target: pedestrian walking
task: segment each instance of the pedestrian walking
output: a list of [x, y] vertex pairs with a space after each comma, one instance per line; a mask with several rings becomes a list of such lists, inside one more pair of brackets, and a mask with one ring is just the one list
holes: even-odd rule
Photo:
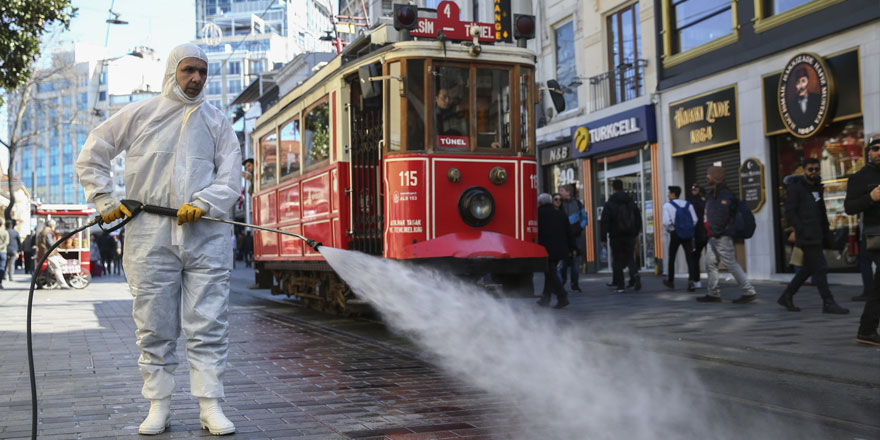
[[116, 253], [116, 244], [111, 235], [107, 233], [104, 233], [98, 237], [98, 245], [104, 273], [108, 276], [112, 274], [113, 264]]
[[90, 249], [90, 259], [91, 275], [95, 277], [99, 277], [103, 275], [103, 267], [100, 262], [100, 251], [96, 234], [91, 234]]
[[696, 289], [695, 284], [699, 279], [699, 271], [693, 257], [693, 243], [699, 219], [691, 202], [679, 200], [682, 190], [677, 186], [668, 186], [668, 201], [663, 205], [662, 216], [662, 223], [669, 235], [667, 278], [663, 280], [663, 284], [670, 289], [674, 289], [675, 261], [679, 247], [681, 247], [686, 259], [689, 274], [687, 291], [692, 292]]
[[[36, 242], [37, 249], [36, 258], [39, 261], [49, 250], [56, 241], [57, 237], [55, 230], [57, 223], [55, 219], [49, 219], [37, 237]], [[57, 248], [52, 250], [46, 259], [49, 271], [55, 278], [58, 284], [59, 288], [66, 289], [70, 288], [65, 279], [63, 274], [63, 270], [66, 260], [59, 252]], [[35, 266], [35, 271], [38, 272], [43, 268]]]
[[133, 214], [112, 196], [111, 161], [125, 151], [126, 198], [149, 204], [178, 208], [176, 222], [165, 216], [141, 214], [127, 224], [123, 263], [128, 283], [134, 297], [133, 314], [140, 357], [138, 362], [144, 381], [142, 395], [151, 401], [149, 413], [137, 430], [143, 435], [163, 433], [170, 423], [172, 394], [176, 387], [174, 372], [178, 364], [175, 352], [180, 330], [184, 330], [190, 376], [189, 391], [199, 399], [201, 427], [216, 435], [232, 433], [236, 427], [222, 412], [219, 400], [224, 397], [223, 375], [225, 371], [229, 344], [227, 313], [232, 256], [228, 249], [232, 226], [224, 223], [197, 221], [205, 215], [224, 219], [241, 195], [241, 158], [239, 142], [225, 114], [205, 101], [204, 87], [208, 72], [207, 55], [199, 46], [187, 43], [174, 48], [167, 58], [161, 95], [126, 105], [90, 133], [75, 165], [88, 201], [95, 204], [106, 223]]
[[36, 242], [37, 232], [33, 230], [25, 239], [22, 244], [23, 248], [24, 268], [25, 274], [33, 274], [34, 270], [34, 258], [36, 251]]
[[877, 330], [880, 323], [880, 133], [876, 133], [870, 137], [865, 153], [867, 158], [865, 166], [849, 178], [844, 205], [847, 215], [861, 214], [864, 227], [862, 231], [866, 246], [865, 247], [871, 258], [878, 267], [874, 275], [873, 289], [866, 299], [857, 333], [857, 342], [880, 346], [880, 337]]
[[698, 219], [694, 237], [693, 260], [696, 265], [697, 278], [693, 286], [698, 289], [703, 287], [700, 280], [700, 264], [703, 252], [707, 245], [708, 238], [705, 223], [705, 216], [706, 194], [704, 189], [695, 183], [691, 187], [690, 193], [687, 199], [693, 206]]
[[743, 294], [732, 302], [739, 304], [744, 304], [754, 301], [757, 297], [756, 292], [735, 257], [734, 243], [733, 239], [734, 221], [738, 202], [724, 182], [724, 168], [717, 166], [710, 166], [707, 171], [707, 185], [712, 189], [706, 201], [706, 217], [709, 237], [707, 249], [708, 294], [696, 299], [700, 302], [722, 302], [719, 284], [719, 266], [723, 263], [728, 270], [733, 274]]
[[863, 215], [860, 215], [859, 231], [858, 235], [860, 238], [858, 244], [858, 257], [859, 267], [863, 285], [863, 289], [861, 294], [851, 298], [852, 301], [866, 301], [871, 294], [874, 288], [874, 276], [873, 261], [870, 254], [866, 248], [865, 236], [863, 235], [864, 227]]
[[569, 257], [575, 253], [575, 245], [567, 217], [562, 211], [553, 207], [551, 194], [543, 193], [538, 197], [538, 243], [544, 247], [548, 254], [548, 263], [545, 273], [545, 279], [541, 299], [536, 303], [545, 307], [550, 304], [551, 294], [556, 294], [557, 302], [554, 308], [562, 308], [569, 304], [566, 291], [557, 274], [557, 267], [561, 259]]
[[637, 291], [641, 289], [641, 283], [637, 265], [634, 258], [635, 246], [639, 234], [642, 228], [642, 221], [640, 211], [630, 195], [623, 191], [623, 182], [616, 178], [612, 183], [612, 194], [604, 205], [600, 221], [600, 239], [604, 247], [610, 238], [610, 244], [612, 264], [612, 280], [609, 286], [616, 287], [616, 292], [621, 293], [625, 291], [624, 268], [629, 268], [630, 282], [626, 285]]
[[19, 233], [15, 230], [16, 222], [14, 219], [10, 219], [7, 225], [7, 231], [9, 238], [9, 242], [6, 249], [6, 254], [7, 258], [6, 265], [6, 279], [13, 282], [13, 275], [15, 271], [15, 264], [21, 254], [21, 241]]
[[559, 272], [561, 282], [564, 286], [570, 274], [571, 286], [571, 290], [580, 292], [579, 283], [579, 277], [581, 266], [581, 258], [584, 253], [585, 242], [582, 236], [584, 229], [587, 225], [587, 215], [585, 211], [583, 203], [576, 197], [576, 191], [574, 185], [568, 184], [559, 186], [560, 204], [560, 209], [564, 212], [568, 219], [570, 229], [576, 245], [575, 253], [561, 260], [560, 268]]
[[[8, 248], [10, 237], [7, 231], [4, 227], [4, 220], [0, 219], [0, 249], [4, 250]], [[6, 265], [8, 252], [0, 252], [0, 289], [3, 289], [3, 285], [2, 283], [5, 279]]]
[[819, 174], [820, 164], [818, 159], [808, 157], [803, 164], [804, 174], [791, 179], [787, 187], [784, 209], [786, 219], [794, 228], [795, 245], [801, 249], [803, 255], [801, 269], [792, 279], [777, 301], [780, 305], [793, 312], [801, 311], [793, 302], [793, 297], [804, 282], [812, 275], [823, 302], [823, 313], [836, 314], [848, 314], [849, 310], [838, 305], [834, 299], [827, 281], [827, 262], [824, 255], [824, 246], [833, 241], [828, 221], [824, 197], [824, 188]]
[[244, 252], [244, 259], [246, 267], [251, 267], [253, 260], [253, 238], [252, 231], [248, 230], [244, 234], [243, 244]]

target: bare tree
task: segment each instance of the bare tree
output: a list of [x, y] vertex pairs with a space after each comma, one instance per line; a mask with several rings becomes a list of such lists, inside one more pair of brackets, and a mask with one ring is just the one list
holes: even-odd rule
[[[34, 69], [22, 87], [10, 93], [5, 91], [2, 97], [6, 103], [8, 112], [3, 117], [8, 117], [8, 131], [6, 139], [0, 139], [0, 144], [7, 148], [9, 155], [9, 160], [7, 173], [10, 202], [4, 212], [4, 219], [10, 220], [15, 202], [13, 184], [15, 158], [17, 153], [22, 147], [29, 146], [35, 147], [41, 143], [45, 134], [55, 128], [66, 126], [88, 125], [91, 121], [88, 112], [80, 110], [76, 104], [77, 94], [87, 90], [82, 80], [83, 75], [90, 75], [91, 72], [79, 72], [72, 58], [63, 53], [54, 57], [53, 67], [44, 69]], [[41, 90], [41, 85], [45, 88], [53, 90]], [[47, 115], [55, 115], [51, 117], [46, 121]], [[65, 103], [65, 98], [69, 98], [69, 102]], [[49, 84], [53, 87], [44, 87]]]

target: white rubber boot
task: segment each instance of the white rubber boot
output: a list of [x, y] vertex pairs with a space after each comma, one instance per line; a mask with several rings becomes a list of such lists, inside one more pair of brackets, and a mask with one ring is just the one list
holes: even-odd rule
[[200, 411], [200, 422], [202, 429], [208, 429], [211, 434], [216, 435], [223, 435], [235, 432], [235, 426], [224, 414], [220, 406], [219, 399], [213, 398], [203, 398], [199, 397]]
[[150, 435], [155, 435], [164, 432], [166, 428], [170, 426], [170, 408], [171, 398], [151, 400], [150, 409], [148, 415], [139, 427], [139, 434]]

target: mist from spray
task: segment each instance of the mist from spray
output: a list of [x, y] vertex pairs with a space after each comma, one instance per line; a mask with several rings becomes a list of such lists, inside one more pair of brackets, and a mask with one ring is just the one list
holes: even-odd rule
[[431, 356], [433, 361], [460, 380], [493, 394], [503, 396], [519, 408], [530, 431], [521, 431], [522, 439], [712, 439], [745, 438], [741, 429], [736, 436], [721, 434], [729, 431], [719, 426], [724, 418], [723, 412], [712, 408], [699, 382], [689, 368], [675, 370], [661, 363], [656, 354], [640, 346], [637, 338], [618, 333], [603, 335], [601, 329], [582, 325], [565, 325], [558, 323], [550, 309], [524, 308], [518, 302], [495, 298], [475, 286], [430, 269], [350, 251], [321, 246], [320, 251], [334, 269], [354, 290], [357, 295], [371, 303], [390, 327], [407, 335]]

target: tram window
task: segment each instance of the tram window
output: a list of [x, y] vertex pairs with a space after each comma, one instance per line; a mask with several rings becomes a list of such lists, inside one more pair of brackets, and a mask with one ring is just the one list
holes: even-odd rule
[[325, 101], [314, 107], [306, 113], [305, 120], [305, 169], [322, 161], [326, 160], [329, 156], [330, 141], [329, 136], [329, 103]]
[[260, 181], [261, 185], [271, 185], [276, 183], [277, 145], [277, 137], [275, 131], [263, 137], [260, 141], [261, 176]]
[[[402, 100], [397, 92], [392, 92], [397, 87], [386, 87], [385, 91], [387, 99], [389, 128], [387, 143], [387, 149], [390, 151], [400, 151], [402, 139], [401, 128], [402, 106]], [[388, 72], [394, 78], [399, 78], [401, 74], [401, 66], [400, 62], [392, 62], [388, 64]]]
[[530, 69], [523, 69], [520, 78], [519, 90], [520, 96], [520, 123], [519, 127], [520, 133], [520, 144], [519, 151], [528, 153], [531, 140], [530, 131], [530, 112], [529, 97], [531, 96], [533, 83], [532, 72]]
[[299, 114], [295, 118], [287, 122], [281, 129], [280, 156], [280, 176], [282, 180], [298, 174], [300, 167], [300, 156], [301, 136]]
[[440, 67], [435, 70], [434, 105], [436, 142], [435, 146], [439, 148], [462, 150], [470, 148], [470, 134], [468, 122], [470, 118], [470, 108], [468, 84], [468, 69], [455, 67]]
[[424, 60], [418, 59], [412, 59], [407, 61], [406, 80], [406, 89], [407, 111], [406, 121], [407, 123], [407, 134], [406, 149], [409, 151], [420, 150], [425, 150], [425, 114], [424, 93]]
[[508, 70], [492, 69], [477, 69], [476, 86], [477, 84], [475, 110], [476, 114], [477, 144], [479, 148], [510, 149], [510, 74]]

